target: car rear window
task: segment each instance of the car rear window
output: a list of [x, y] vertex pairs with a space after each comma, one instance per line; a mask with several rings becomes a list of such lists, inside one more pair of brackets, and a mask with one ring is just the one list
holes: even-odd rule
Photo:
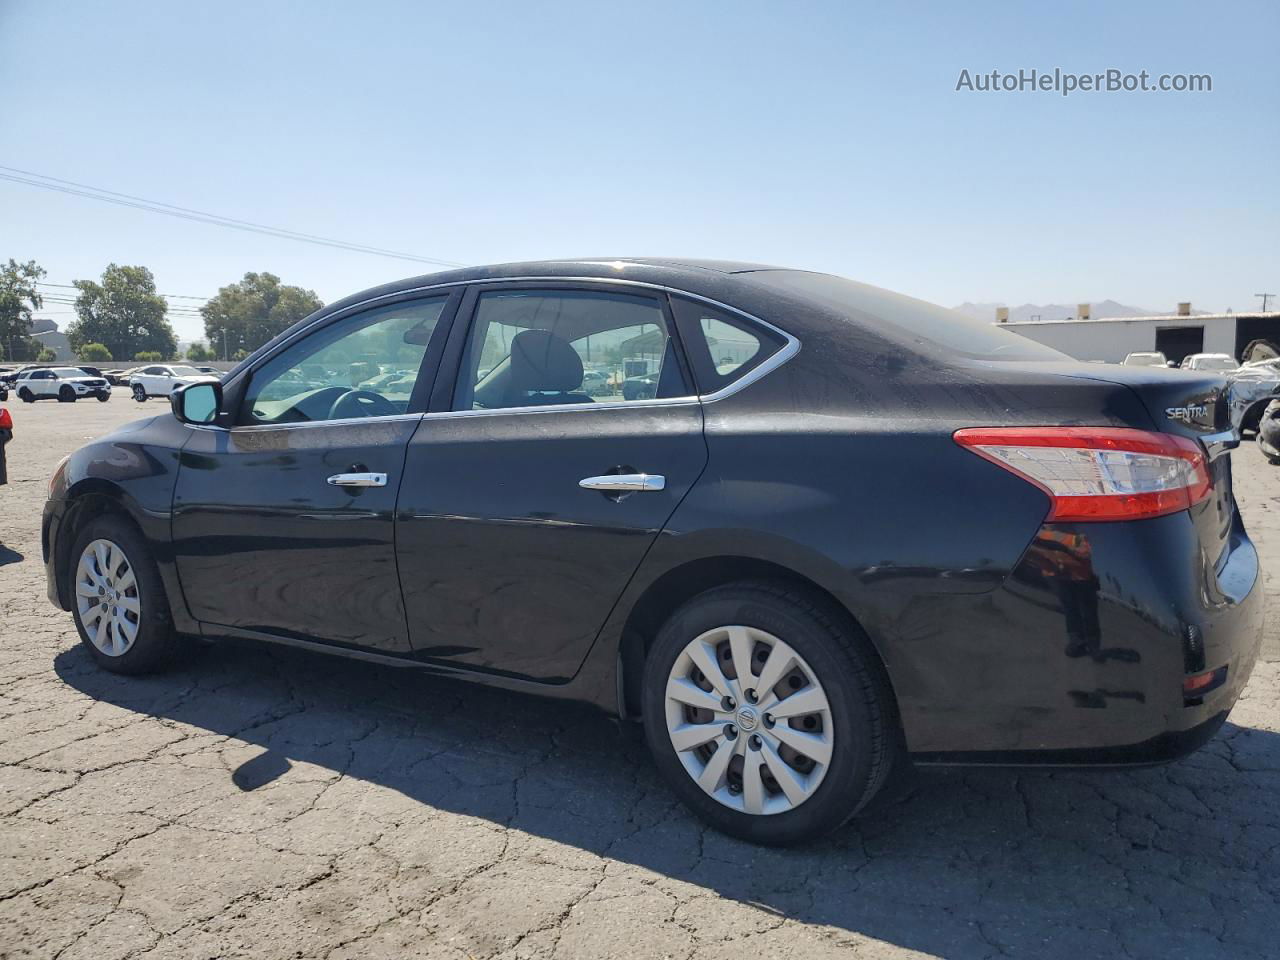
[[863, 323], [888, 336], [943, 350], [950, 354], [975, 359], [1060, 361], [1068, 358], [1065, 354], [990, 323], [974, 319], [940, 306], [833, 275], [792, 270], [758, 270], [745, 275], [782, 291], [800, 296], [846, 315], [848, 319]]

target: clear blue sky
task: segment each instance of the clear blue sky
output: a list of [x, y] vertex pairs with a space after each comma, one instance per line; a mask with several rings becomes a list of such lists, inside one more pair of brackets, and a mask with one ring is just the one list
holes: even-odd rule
[[[0, 0], [0, 164], [271, 225], [468, 263], [580, 255], [667, 254], [748, 259], [832, 271], [951, 306], [964, 300], [1047, 303], [1109, 298], [1154, 309], [1188, 298], [1199, 308], [1253, 308], [1255, 292], [1280, 290], [1280, 3], [641, 3], [88, 3]], [[55, 283], [97, 276], [109, 261], [150, 266], [164, 293], [206, 296], [250, 270], [268, 270], [331, 299], [430, 267], [204, 226], [0, 181], [0, 257], [39, 260]], [[958, 73], [1022, 68], [1211, 73], [1212, 94], [956, 93]], [[200, 336], [199, 320], [177, 319], [180, 337]], [[44, 311], [66, 325], [67, 307]]]

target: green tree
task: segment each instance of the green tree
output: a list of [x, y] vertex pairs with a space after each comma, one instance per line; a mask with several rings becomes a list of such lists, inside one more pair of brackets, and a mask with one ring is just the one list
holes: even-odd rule
[[57, 355], [54, 350], [47, 348], [40, 349], [35, 359], [39, 363], [52, 363], [57, 361]]
[[103, 343], [113, 356], [126, 357], [142, 352], [157, 352], [162, 357], [175, 355], [177, 348], [176, 337], [166, 317], [166, 301], [156, 293], [153, 275], [146, 267], [110, 264], [103, 273], [101, 282], [78, 280], [74, 283], [80, 292], [74, 305], [78, 319], [69, 326], [67, 333], [72, 349], [77, 352], [89, 343]]
[[280, 278], [270, 273], [249, 273], [245, 274], [242, 281], [222, 287], [216, 296], [201, 307], [207, 336], [216, 356], [225, 358], [241, 351], [252, 352], [294, 323], [323, 306], [322, 302], [312, 290], [281, 284]]
[[231, 359], [237, 362], [241, 361], [247, 358], [249, 352], [244, 349], [239, 349], [232, 355]]
[[9, 361], [30, 360], [37, 356], [41, 346], [29, 335], [33, 312], [42, 308], [43, 302], [36, 285], [47, 273], [32, 260], [22, 264], [10, 258], [8, 263], [0, 268], [0, 353]]
[[150, 363], [160, 362], [164, 359], [164, 355], [158, 351], [140, 351], [134, 355], [134, 360], [139, 362]]
[[189, 348], [186, 353], [186, 359], [195, 362], [205, 362], [217, 359], [214, 351], [204, 344], [200, 342], [194, 342]]
[[87, 362], [95, 363], [112, 361], [113, 357], [110, 351], [104, 344], [98, 343], [88, 343], [79, 349], [77, 354], [80, 359]]

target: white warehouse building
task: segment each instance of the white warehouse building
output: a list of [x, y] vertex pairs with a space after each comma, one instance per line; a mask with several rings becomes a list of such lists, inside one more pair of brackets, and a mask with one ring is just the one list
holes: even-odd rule
[[1042, 321], [995, 321], [1003, 327], [1079, 359], [1119, 363], [1131, 352], [1161, 351], [1168, 360], [1176, 362], [1193, 353], [1223, 353], [1241, 361], [1248, 348], [1260, 339], [1273, 345], [1272, 356], [1280, 354], [1280, 312], [1191, 315], [1188, 304], [1181, 306], [1187, 311], [1173, 315]]

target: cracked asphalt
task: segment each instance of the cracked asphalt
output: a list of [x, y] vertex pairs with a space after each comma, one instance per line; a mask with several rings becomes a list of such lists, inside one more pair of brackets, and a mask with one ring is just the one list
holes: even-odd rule
[[[109, 403], [12, 405], [18, 435], [9, 448], [10, 483], [0, 497], [0, 958], [424, 957], [459, 958], [1020, 957], [1280, 957], [1280, 634], [1270, 621], [1262, 661], [1223, 732], [1197, 755], [1163, 768], [1121, 772], [920, 772], [864, 818], [814, 848], [757, 849], [701, 828], [660, 784], [637, 734], [585, 709], [342, 660], [229, 643], [193, 653], [178, 669], [154, 678], [119, 678], [94, 670], [68, 617], [46, 603], [39, 540], [40, 508], [55, 461], [86, 439], [162, 406], [138, 407], [119, 395]], [[1280, 468], [1268, 467], [1251, 442], [1235, 455], [1236, 491], [1266, 569], [1280, 569]]]

